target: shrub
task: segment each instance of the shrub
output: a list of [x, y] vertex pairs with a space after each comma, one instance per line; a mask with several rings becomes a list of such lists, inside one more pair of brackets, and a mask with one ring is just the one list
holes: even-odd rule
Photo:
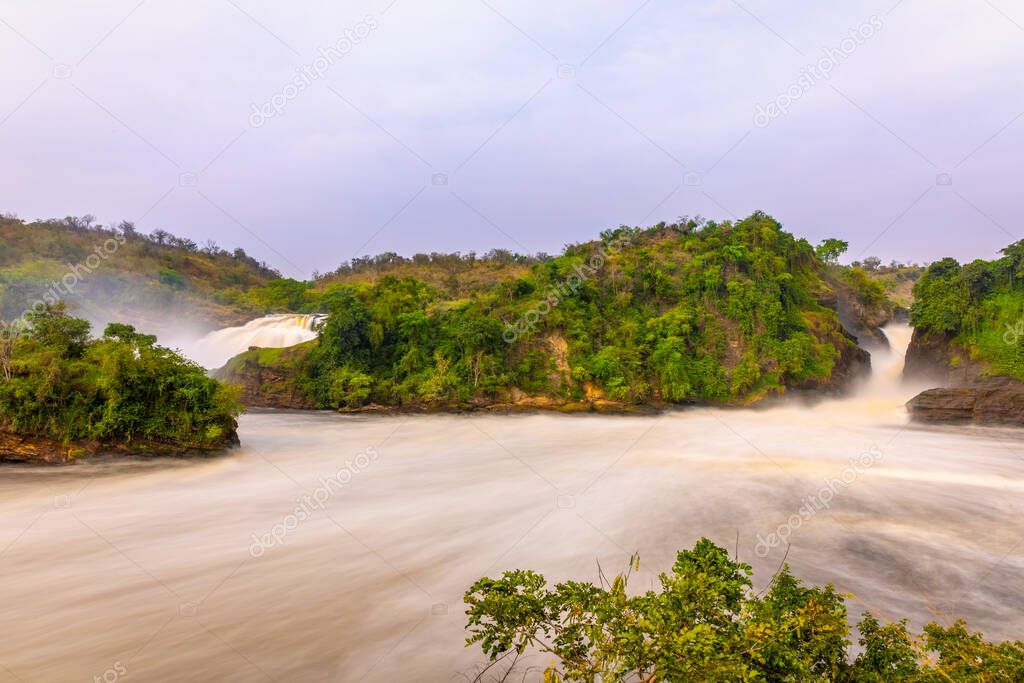
[[909, 633], [906, 620], [883, 626], [868, 612], [858, 626], [863, 651], [853, 660], [847, 654], [849, 629], [845, 599], [830, 586], [804, 586], [784, 565], [763, 594], [753, 592], [750, 566], [730, 559], [726, 550], [704, 538], [690, 550], [679, 551], [671, 572], [659, 574], [659, 588], [636, 594], [629, 591], [630, 573], [639, 569], [639, 558], [632, 557], [628, 571], [598, 585], [571, 580], [550, 587], [542, 575], [526, 570], [507, 571], [499, 579], [481, 578], [466, 592], [468, 646], [478, 645], [497, 669], [496, 680], [509, 676], [522, 654], [539, 652], [550, 665], [544, 672], [545, 682], [682, 681], [726, 682], [741, 681], [817, 681], [843, 683], [999, 681], [1024, 681], [1024, 642], [990, 644], [959, 621], [948, 629], [930, 623], [921, 637]]

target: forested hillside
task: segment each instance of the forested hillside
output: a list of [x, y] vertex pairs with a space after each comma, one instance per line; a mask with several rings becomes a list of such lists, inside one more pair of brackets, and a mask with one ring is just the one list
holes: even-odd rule
[[[355, 282], [343, 272], [314, 292], [319, 305], [330, 312], [318, 342], [303, 347], [301, 359], [288, 353], [288, 368], [273, 368], [277, 355], [254, 351], [232, 360], [224, 375], [258, 394], [253, 377], [293, 383], [287, 394], [303, 396], [309, 405], [353, 409], [369, 404], [411, 408], [476, 407], [499, 404], [582, 406], [691, 402], [738, 403], [795, 388], [837, 390], [867, 367], [867, 355], [844, 330], [834, 309], [837, 287], [846, 287], [810, 244], [787, 233], [772, 217], [759, 212], [737, 223], [688, 220], [645, 229], [624, 227], [603, 232], [599, 240], [569, 246], [561, 256], [521, 265], [509, 263], [503, 277], [476, 287], [451, 287], [410, 276], [385, 275]], [[880, 286], [868, 288], [879, 300], [863, 302], [861, 309], [883, 319], [891, 308]]]
[[185, 313], [215, 325], [239, 322], [262, 312], [261, 301], [246, 299], [246, 293], [281, 276], [278, 272], [239, 249], [229, 252], [210, 242], [202, 247], [190, 239], [177, 237], [160, 229], [144, 235], [127, 221], [113, 228], [96, 224], [91, 216], [28, 223], [8, 216], [0, 218], [0, 318], [14, 320], [38, 301], [49, 303], [64, 299], [75, 312], [87, 316], [99, 310], [110, 319], [117, 313], [134, 320], [153, 318], [158, 325], [170, 312]]
[[276, 269], [248, 255], [243, 249], [225, 250], [212, 241], [201, 244], [158, 228], [146, 234], [125, 220], [115, 226], [100, 225], [90, 216], [26, 222], [9, 215], [0, 215], [0, 319], [14, 320], [37, 302], [64, 300], [75, 313], [105, 321], [116, 317], [148, 323], [148, 329], [158, 329], [168, 321], [169, 313], [191, 318], [208, 328], [238, 324], [267, 313], [325, 311], [321, 294], [335, 284], [378, 281], [385, 277], [413, 277], [454, 296], [526, 274], [531, 265], [550, 259], [550, 255], [522, 255], [499, 249], [484, 254], [434, 253], [405, 257], [392, 253], [358, 257], [325, 274], [314, 273], [310, 282], [283, 277]]
[[1003, 257], [992, 261], [978, 260], [962, 265], [952, 258], [946, 258], [931, 265], [914, 288], [915, 302], [912, 308], [912, 321], [915, 326], [915, 341], [911, 351], [911, 362], [919, 361], [913, 354], [924, 356], [927, 349], [937, 350], [940, 345], [949, 345], [944, 356], [921, 359], [955, 365], [970, 363], [980, 364], [978, 371], [1024, 380], [1024, 240], [1002, 249]]

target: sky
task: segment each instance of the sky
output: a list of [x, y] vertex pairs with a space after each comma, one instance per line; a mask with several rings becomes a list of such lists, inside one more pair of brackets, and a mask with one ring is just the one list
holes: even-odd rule
[[564, 0], [558, 3], [517, 0], [376, 0], [359, 2], [240, 0], [0, 0], [0, 210], [30, 219], [92, 214], [104, 225], [131, 219], [145, 232], [158, 228], [228, 248], [240, 246], [294, 278], [331, 270], [354, 256], [384, 252], [515, 250], [553, 253], [619, 224], [646, 225], [687, 215], [723, 220], [763, 210], [812, 243], [834, 235], [851, 242], [846, 261], [871, 255], [908, 262], [996, 257], [1000, 248], [1024, 237], [1019, 215], [1024, 152], [1024, 6], [1011, 0], [857, 0], [810, 3], [787, 0]]

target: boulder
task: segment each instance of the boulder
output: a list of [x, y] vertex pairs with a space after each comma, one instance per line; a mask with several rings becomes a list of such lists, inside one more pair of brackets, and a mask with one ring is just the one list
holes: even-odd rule
[[975, 423], [973, 424], [1024, 426], [1024, 383], [1007, 377], [991, 377], [977, 379], [963, 386], [927, 389], [906, 404], [913, 420], [927, 423], [956, 424]]

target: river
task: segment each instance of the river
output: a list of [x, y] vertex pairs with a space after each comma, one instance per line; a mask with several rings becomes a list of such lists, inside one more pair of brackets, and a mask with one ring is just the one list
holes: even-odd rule
[[755, 410], [691, 409], [644, 417], [534, 415], [516, 416], [345, 416], [321, 413], [253, 412], [241, 418], [242, 447], [214, 460], [94, 460], [60, 468], [9, 465], [0, 472], [0, 681], [424, 681], [464, 680], [482, 662], [478, 650], [464, 648], [462, 593], [478, 577], [517, 567], [535, 568], [552, 579], [595, 578], [598, 559], [606, 571], [619, 569], [634, 550], [643, 558], [636, 586], [648, 587], [655, 573], [671, 566], [675, 551], [706, 535], [754, 566], [756, 586], [762, 587], [785, 557], [797, 576], [851, 593], [851, 613], [868, 608], [881, 618], [911, 617], [916, 628], [933, 619], [947, 625], [960, 616], [991, 638], [1020, 638], [1024, 625], [1024, 455], [1018, 430], [910, 426], [902, 404], [915, 391], [897, 382], [909, 329], [889, 328], [895, 354], [878, 354], [872, 380], [852, 398]]

